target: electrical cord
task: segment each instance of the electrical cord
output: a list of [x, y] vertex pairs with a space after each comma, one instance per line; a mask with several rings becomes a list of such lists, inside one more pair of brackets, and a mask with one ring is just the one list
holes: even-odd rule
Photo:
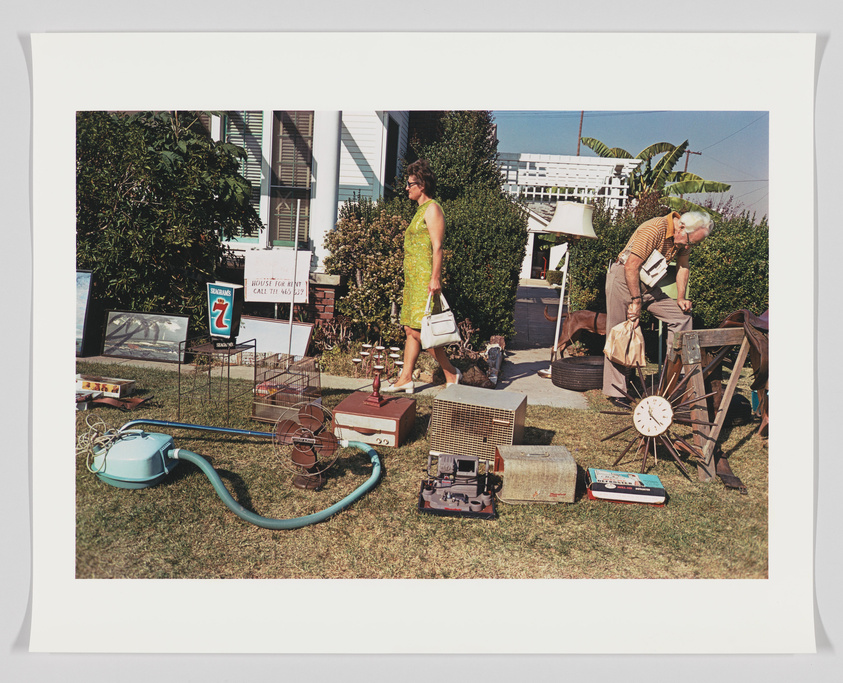
[[94, 459], [101, 454], [106, 454], [111, 447], [122, 435], [118, 430], [110, 427], [99, 416], [89, 415], [85, 421], [88, 428], [88, 432], [80, 434], [77, 439], [76, 454], [80, 455], [84, 454], [86, 458], [86, 466], [89, 471], [96, 474], [105, 468], [105, 456], [99, 468], [93, 466]]

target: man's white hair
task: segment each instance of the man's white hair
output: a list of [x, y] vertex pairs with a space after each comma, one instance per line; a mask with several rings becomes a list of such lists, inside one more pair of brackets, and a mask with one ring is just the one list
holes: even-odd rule
[[712, 218], [706, 213], [699, 211], [691, 211], [681, 215], [680, 220], [686, 229], [686, 232], [690, 234], [700, 230], [704, 230], [704, 238], [708, 237], [714, 225]]

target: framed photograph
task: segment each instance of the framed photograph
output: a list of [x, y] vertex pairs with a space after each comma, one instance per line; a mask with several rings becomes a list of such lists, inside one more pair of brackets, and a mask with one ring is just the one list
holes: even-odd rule
[[125, 358], [170, 362], [180, 362], [182, 358], [180, 352], [180, 344], [187, 339], [189, 316], [182, 315], [120, 311], [108, 311], [102, 355]]
[[76, 357], [83, 354], [90, 299], [92, 272], [88, 270], [76, 270]]

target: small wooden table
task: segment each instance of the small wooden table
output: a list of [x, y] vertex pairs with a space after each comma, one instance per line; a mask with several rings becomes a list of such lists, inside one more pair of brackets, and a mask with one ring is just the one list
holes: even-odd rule
[[[718, 410], [713, 425], [694, 425], [694, 442], [704, 457], [697, 465], [699, 482], [711, 481], [716, 477], [714, 457], [715, 448], [742, 369], [746, 361], [749, 349], [749, 342], [743, 328], [720, 328], [707, 330], [693, 330], [679, 333], [674, 336], [672, 348], [668, 349], [665, 371], [665, 379], [668, 391], [678, 384], [680, 370], [684, 369], [685, 376], [689, 378], [689, 389], [691, 396], [697, 399], [691, 406], [691, 419], [708, 422], [708, 412], [705, 398], [704, 371], [702, 364], [702, 349], [726, 347], [740, 345], [740, 349]], [[718, 364], [725, 354], [725, 350], [710, 366]]]

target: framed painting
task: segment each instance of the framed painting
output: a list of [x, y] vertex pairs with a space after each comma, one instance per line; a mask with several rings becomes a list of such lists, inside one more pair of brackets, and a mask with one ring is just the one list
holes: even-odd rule
[[170, 362], [181, 362], [180, 344], [187, 339], [189, 316], [184, 315], [119, 311], [108, 311], [102, 355], [125, 358]]

